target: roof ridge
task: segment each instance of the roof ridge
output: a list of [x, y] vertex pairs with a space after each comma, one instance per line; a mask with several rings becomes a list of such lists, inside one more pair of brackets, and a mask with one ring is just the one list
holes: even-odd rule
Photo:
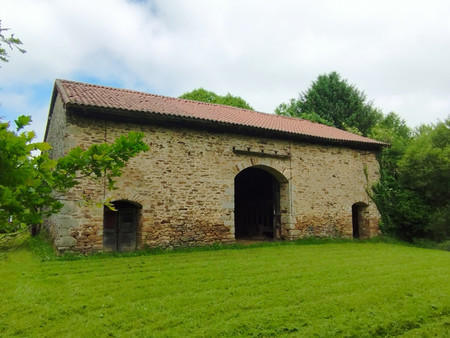
[[61, 79], [57, 79], [56, 81], [64, 82], [73, 84], [77, 84], [85, 86], [92, 87], [101, 88], [110, 90], [130, 93], [143, 94], [147, 96], [160, 97], [170, 98], [172, 97], [161, 95], [148, 93], [146, 92], [135, 90], [115, 87], [96, 84], [93, 84], [84, 82], [76, 81]]
[[61, 79], [57, 79], [56, 81], [78, 84], [86, 86], [93, 87], [102, 88], [115, 91], [131, 93], [140, 94], [147, 96], [164, 98], [169, 100], [176, 101], [181, 101], [194, 103], [199, 105], [203, 105], [216, 107], [219, 106], [224, 107], [230, 109], [243, 110], [247, 112], [251, 112], [257, 114], [262, 114], [266, 117], [268, 115], [275, 117], [279, 119], [285, 119], [298, 122], [299, 121], [305, 121], [306, 123], [310, 123], [333, 128], [337, 128], [335, 127], [329, 126], [316, 122], [301, 118], [294, 117], [274, 114], [251, 109], [249, 109], [222, 104], [200, 101], [158, 94], [154, 94], [142, 91], [135, 90], [123, 88], [120, 88], [109, 86], [69, 80]]
[[238, 107], [222, 104], [213, 103], [194, 100], [158, 94], [154, 94], [142, 91], [129, 89], [119, 88], [115, 87], [96, 84], [87, 83], [78, 81], [67, 80], [63, 79], [56, 79], [56, 82], [63, 82], [82, 85], [84, 86], [100, 88], [116, 91], [130, 93], [141, 94], [145, 96], [159, 97], [175, 101], [179, 101], [190, 102], [197, 104], [203, 105], [220, 106], [233, 109], [246, 110], [244, 111], [254, 112], [267, 115], [267, 113], [261, 112], [254, 110]]

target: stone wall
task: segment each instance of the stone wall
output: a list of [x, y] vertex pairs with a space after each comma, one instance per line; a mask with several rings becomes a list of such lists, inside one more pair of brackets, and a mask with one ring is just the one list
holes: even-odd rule
[[88, 118], [66, 113], [62, 105], [56, 104], [51, 122], [64, 121], [66, 135], [56, 137], [52, 133], [61, 129], [51, 127], [47, 139], [51, 143], [55, 142], [55, 155], [59, 155], [76, 145], [86, 148], [91, 144], [104, 141], [111, 142], [117, 137], [132, 130], [144, 132], [150, 150], [131, 159], [121, 178], [117, 182], [118, 189], [109, 193], [102, 185], [94, 186], [89, 182], [79, 185], [66, 196], [67, 202], [61, 213], [51, 218], [48, 223], [58, 249], [88, 252], [103, 250], [103, 209], [80, 204], [81, 194], [91, 196], [94, 201], [107, 198], [130, 201], [141, 206], [138, 226], [137, 247], [171, 247], [234, 242], [234, 179], [238, 173], [249, 167], [255, 166], [270, 172], [280, 182], [280, 197], [282, 232], [281, 237], [289, 240], [310, 236], [329, 236], [352, 237], [352, 205], [359, 202], [363, 207], [361, 237], [378, 235], [378, 211], [366, 192], [379, 177], [379, 168], [374, 152], [332, 146], [309, 144], [288, 140], [249, 136], [236, 133], [215, 132], [176, 126], [163, 126], [117, 122]]
[[[45, 141], [52, 145], [52, 149], [50, 151], [50, 156], [53, 158], [58, 158], [66, 154], [69, 149], [65, 150], [66, 126], [66, 116], [62, 101], [59, 95], [55, 99], [53, 112], [49, 117], [47, 124], [47, 133]], [[46, 226], [51, 236], [54, 240], [54, 243], [57, 248], [65, 249], [69, 249], [76, 244], [76, 240], [70, 236], [70, 231], [73, 227], [78, 225], [78, 223], [66, 224], [72, 222], [71, 214], [67, 212], [67, 203], [63, 208], [61, 213], [46, 220]]]

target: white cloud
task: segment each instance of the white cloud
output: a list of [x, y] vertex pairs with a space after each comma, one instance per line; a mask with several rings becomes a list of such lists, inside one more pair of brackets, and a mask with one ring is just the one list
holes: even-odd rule
[[[2, 27], [11, 27], [13, 32], [23, 40], [28, 53], [24, 55], [12, 52], [11, 62], [0, 69], [0, 115], [15, 116], [24, 110], [46, 115], [42, 100], [50, 101], [52, 85], [55, 78], [89, 81], [174, 96], [201, 86], [222, 94], [229, 92], [244, 98], [257, 110], [272, 112], [275, 107], [304, 91], [321, 74], [336, 71], [366, 93], [384, 112], [397, 111], [411, 126], [443, 119], [449, 114], [450, 69], [447, 65], [450, 55], [450, 22], [447, 18], [450, 6], [446, 1], [330, 1], [206, 0], [164, 0], [146, 1], [106, 0], [2, 0]], [[29, 92], [39, 87], [39, 94], [47, 97], [33, 103], [38, 95]], [[17, 88], [28, 88], [23, 90], [29, 97], [21, 95]]]

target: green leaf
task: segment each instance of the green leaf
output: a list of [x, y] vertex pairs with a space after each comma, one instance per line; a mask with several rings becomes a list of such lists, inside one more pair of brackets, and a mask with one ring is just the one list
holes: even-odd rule
[[44, 151], [48, 151], [53, 148], [52, 147], [49, 143], [44, 142], [40, 142], [38, 143], [34, 143], [35, 149], [37, 150]]
[[14, 121], [16, 125], [17, 129], [15, 130], [19, 131], [26, 126], [29, 125], [32, 120], [31, 121], [31, 116], [29, 116], [21, 115], [23, 116], [19, 116], [17, 120]]

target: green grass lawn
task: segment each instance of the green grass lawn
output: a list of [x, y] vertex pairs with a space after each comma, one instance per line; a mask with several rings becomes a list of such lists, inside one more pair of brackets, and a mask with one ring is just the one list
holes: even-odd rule
[[99, 337], [161, 336], [166, 337], [201, 336], [207, 337], [230, 336], [348, 336], [363, 337], [399, 335], [410, 336], [450, 336], [450, 252], [417, 248], [385, 243], [346, 243], [306, 245], [288, 244], [209, 251], [177, 252], [129, 257], [92, 257], [76, 260], [45, 260], [29, 251], [25, 245], [0, 259], [0, 336]]

